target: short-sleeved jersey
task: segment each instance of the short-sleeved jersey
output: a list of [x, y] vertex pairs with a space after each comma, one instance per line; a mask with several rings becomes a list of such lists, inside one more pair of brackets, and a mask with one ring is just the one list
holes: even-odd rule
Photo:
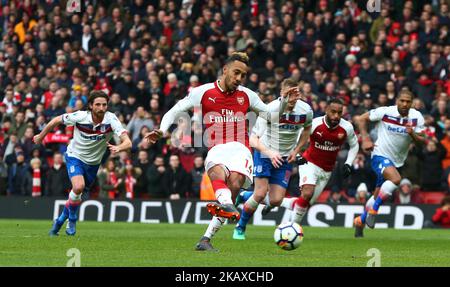
[[[188, 96], [179, 101], [163, 118], [160, 128], [164, 133], [168, 130], [174, 119], [174, 114], [179, 112], [191, 110], [195, 107], [201, 107], [202, 116], [205, 127], [205, 134], [206, 144], [210, 148], [216, 145], [231, 142], [240, 142], [249, 148], [249, 143], [247, 117], [248, 110], [252, 110], [256, 112], [278, 112], [280, 108], [281, 104], [272, 110], [265, 104], [261, 100], [257, 94], [246, 87], [240, 86], [233, 92], [226, 92], [222, 90], [217, 82], [205, 84], [192, 89]], [[280, 99], [276, 100], [280, 103]]]
[[[263, 145], [275, 151], [279, 152], [281, 156], [288, 156], [290, 152], [294, 149], [298, 141], [299, 136], [303, 129], [303, 128], [311, 126], [313, 117], [313, 112], [311, 107], [306, 103], [300, 100], [298, 100], [291, 113], [284, 113], [280, 116], [279, 121], [269, 122], [265, 119], [261, 117], [258, 118], [253, 128], [252, 133], [259, 137]], [[279, 101], [275, 100], [270, 103], [269, 106], [279, 105]]]
[[330, 128], [325, 121], [325, 116], [324, 116], [313, 119], [310, 138], [310, 145], [303, 155], [304, 158], [328, 172], [333, 170], [337, 157], [338, 153], [345, 142], [348, 142], [351, 148], [352, 147], [359, 144], [356, 135], [355, 137], [354, 129], [351, 123], [343, 119], [341, 119], [339, 124], [335, 128]]
[[70, 142], [67, 151], [68, 156], [76, 158], [89, 165], [99, 165], [107, 147], [107, 143], [112, 137], [113, 131], [117, 136], [121, 136], [126, 131], [115, 114], [107, 111], [101, 124], [94, 125], [90, 111], [78, 111], [73, 113], [66, 113], [61, 116], [63, 124], [70, 126], [75, 126], [73, 138]]
[[411, 125], [416, 133], [421, 133], [424, 129], [424, 119], [421, 113], [414, 109], [410, 109], [407, 117], [401, 117], [401, 116], [396, 105], [393, 106], [376, 108], [369, 111], [369, 117], [370, 121], [379, 122], [376, 124], [377, 134], [377, 138], [372, 155], [376, 155], [388, 158], [394, 163], [396, 167], [401, 167], [406, 159], [412, 139], [406, 131], [406, 126]]

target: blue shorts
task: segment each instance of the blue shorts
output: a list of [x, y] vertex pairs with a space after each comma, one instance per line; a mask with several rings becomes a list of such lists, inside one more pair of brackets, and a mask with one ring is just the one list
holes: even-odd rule
[[66, 165], [68, 173], [70, 179], [74, 176], [82, 175], [84, 177], [85, 183], [85, 191], [87, 191], [87, 189], [91, 187], [91, 186], [94, 182], [97, 176], [97, 173], [100, 165], [89, 165], [74, 157], [69, 157], [65, 152], [64, 156], [66, 161]]
[[287, 188], [292, 171], [292, 165], [287, 162], [287, 160], [284, 160], [283, 164], [280, 168], [275, 168], [272, 164], [270, 158], [263, 156], [262, 157], [260, 152], [255, 150], [254, 155], [254, 176], [258, 178], [269, 178], [269, 184], [276, 184], [284, 188]]
[[383, 174], [384, 169], [390, 166], [394, 166], [395, 167], [394, 163], [389, 159], [381, 156], [374, 155], [371, 159], [371, 166], [372, 168], [375, 172], [377, 177], [376, 186], [377, 187], [381, 187], [385, 180]]

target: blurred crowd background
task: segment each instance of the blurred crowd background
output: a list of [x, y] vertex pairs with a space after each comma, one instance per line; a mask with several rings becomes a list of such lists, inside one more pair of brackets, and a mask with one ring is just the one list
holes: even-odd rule
[[[90, 197], [113, 198], [188, 198], [215, 199], [202, 165], [207, 149], [175, 145], [167, 138], [150, 147], [142, 135], [160, 124], [162, 115], [194, 87], [217, 79], [225, 58], [234, 51], [244, 51], [251, 57], [250, 70], [245, 85], [258, 93], [262, 100], [267, 103], [278, 98], [280, 81], [289, 77], [304, 82], [304, 99], [313, 107], [315, 117], [323, 115], [328, 100], [338, 96], [346, 102], [344, 116], [348, 121], [372, 108], [395, 104], [395, 97], [403, 87], [417, 95], [412, 106], [425, 116], [428, 143], [420, 148], [412, 146], [408, 160], [400, 172], [404, 178], [393, 200], [398, 203], [427, 203], [427, 194], [432, 194], [437, 203], [449, 191], [450, 149], [449, 69], [450, 53], [450, 17], [448, 0], [381, 1], [380, 12], [368, 13], [365, 1], [289, 0], [285, 1], [157, 0], [80, 1], [81, 13], [67, 13], [67, 1], [38, 0], [0, 1], [0, 195], [65, 196], [71, 187], [62, 157], [74, 128], [61, 126], [46, 137], [44, 145], [34, 145], [32, 139], [53, 117], [85, 108], [89, 91], [104, 90], [110, 97], [110, 111], [115, 113], [130, 133], [133, 143], [132, 151], [113, 158], [106, 154]], [[347, 150], [340, 153], [336, 169], [321, 200], [332, 202], [364, 202], [373, 190], [375, 178], [369, 164], [370, 156], [361, 152], [353, 164], [355, 173], [344, 181], [340, 172]], [[298, 174], [294, 171], [288, 190], [290, 196], [298, 195]], [[192, 134], [203, 132], [201, 122], [193, 121]], [[181, 142], [190, 143], [192, 137], [185, 135]]]

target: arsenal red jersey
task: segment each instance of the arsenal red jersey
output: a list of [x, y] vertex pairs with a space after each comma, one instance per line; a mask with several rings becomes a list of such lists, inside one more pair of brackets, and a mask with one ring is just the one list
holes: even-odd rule
[[[180, 112], [187, 111], [195, 107], [201, 107], [201, 112], [203, 123], [205, 127], [205, 144], [210, 148], [216, 145], [231, 142], [239, 142], [249, 147], [247, 113], [249, 109], [255, 111], [256, 113], [264, 112], [268, 113], [275, 112], [279, 113], [280, 109], [284, 110], [287, 100], [280, 100], [280, 106], [270, 107], [263, 103], [256, 93], [247, 88], [240, 86], [233, 92], [226, 92], [222, 90], [217, 82], [205, 84], [201, 86], [193, 88], [187, 97], [178, 102], [163, 118], [160, 129], [164, 132], [166, 132], [175, 119], [175, 115]], [[265, 116], [261, 113], [260, 116]]]
[[352, 146], [358, 143], [355, 135], [353, 127], [351, 123], [341, 118], [339, 125], [334, 128], [330, 128], [325, 121], [325, 115], [314, 119], [312, 123], [311, 135], [310, 136], [310, 145], [303, 155], [304, 158], [328, 172], [333, 170], [337, 157], [337, 155], [343, 144], [347, 141]]

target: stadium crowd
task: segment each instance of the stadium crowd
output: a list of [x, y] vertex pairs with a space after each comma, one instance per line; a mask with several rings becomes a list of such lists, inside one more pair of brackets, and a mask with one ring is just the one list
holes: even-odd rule
[[[66, 13], [66, 1], [46, 0], [0, 1], [0, 195], [67, 196], [70, 184], [62, 155], [74, 129], [64, 126], [49, 134], [42, 145], [34, 145], [32, 139], [53, 117], [85, 108], [89, 91], [103, 89], [110, 97], [110, 111], [115, 113], [129, 132], [133, 142], [131, 153], [124, 152], [115, 158], [106, 154], [91, 196], [107, 198], [192, 198], [215, 199], [204, 173], [203, 163], [207, 147], [189, 147], [193, 136], [185, 135], [178, 144], [166, 139], [151, 147], [143, 138], [144, 134], [159, 125], [163, 114], [194, 87], [215, 80], [226, 56], [235, 51], [245, 51], [251, 58], [251, 68], [245, 85], [258, 93], [267, 104], [278, 96], [280, 82], [288, 76], [304, 83], [304, 99], [313, 107], [315, 117], [323, 115], [328, 100], [338, 96], [345, 101], [344, 118], [350, 120], [375, 107], [393, 105], [400, 89], [407, 88], [417, 95], [412, 105], [425, 116], [428, 142], [424, 147], [412, 147], [408, 160], [401, 173], [404, 178], [394, 200], [399, 203], [421, 203], [421, 193], [428, 191], [448, 192], [450, 177], [450, 83], [449, 72], [450, 50], [450, 23], [449, 0], [382, 1], [380, 13], [367, 13], [365, 1], [288, 0], [284, 1], [153, 0], [82, 1], [82, 13]], [[374, 187], [375, 178], [369, 164], [370, 156], [361, 152], [353, 164], [354, 172], [346, 181], [339, 174], [346, 155], [346, 149], [341, 154], [329, 185], [329, 202], [365, 201]], [[291, 195], [298, 195], [298, 175], [294, 170], [288, 190]], [[202, 134], [202, 125], [194, 114], [191, 135]]]

